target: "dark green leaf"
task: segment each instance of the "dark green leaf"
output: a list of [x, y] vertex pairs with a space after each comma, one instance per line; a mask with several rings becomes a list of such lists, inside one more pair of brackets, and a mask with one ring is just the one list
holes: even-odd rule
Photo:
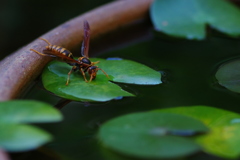
[[[117, 85], [109, 81], [109, 79], [100, 71], [98, 71], [97, 78], [91, 82], [87, 83], [84, 81], [83, 77], [80, 72], [71, 73], [70, 82], [68, 86], [65, 85], [67, 77], [67, 73], [69, 72], [71, 68], [68, 64], [56, 61], [53, 61], [46, 67], [42, 75], [42, 80], [45, 88], [50, 91], [61, 97], [68, 99], [79, 101], [107, 101], [118, 97], [127, 96], [134, 96], [134, 95], [123, 90]], [[98, 66], [108, 73], [111, 80], [118, 82], [130, 83], [141, 84], [157, 84], [161, 83], [160, 77], [161, 79], [160, 73], [149, 68], [145, 66], [135, 62], [127, 60], [112, 60], [96, 59], [90, 59], [93, 61], [100, 61]]]
[[182, 156], [190, 154], [200, 150], [200, 147], [190, 139], [185, 137], [169, 135], [167, 131], [174, 131], [178, 130], [185, 131], [183, 130], [190, 131], [188, 130], [199, 132], [207, 132], [208, 130], [200, 121], [184, 116], [173, 114], [165, 113], [161, 113], [148, 112], [144, 113], [138, 113], [130, 114], [123, 116], [119, 117], [109, 121], [102, 125], [99, 132], [99, 137], [104, 144], [105, 145], [110, 148], [121, 153], [133, 156], [144, 158], [170, 158]]
[[200, 144], [204, 149], [205, 152], [226, 158], [237, 158], [240, 154], [240, 143], [239, 145], [240, 139], [240, 115], [235, 113], [211, 107], [203, 106], [187, 106], [189, 107], [184, 107], [172, 108], [160, 110], [155, 111], [155, 112], [166, 113], [173, 113], [191, 117], [201, 121], [207, 126], [210, 128], [211, 132], [209, 132], [209, 133], [195, 138], [196, 142]]
[[0, 105], [0, 122], [9, 123], [25, 123], [46, 122], [50, 122], [59, 121], [63, 118], [62, 117], [59, 111], [54, 108], [50, 105], [42, 102], [33, 101], [29, 101], [13, 100], [14, 101], [9, 101], [1, 102]]
[[232, 61], [226, 63], [221, 66], [220, 67], [216, 73], [216, 79], [218, 80], [219, 84], [234, 92], [236, 92], [240, 93], [240, 59]]
[[184, 37], [190, 39], [203, 39], [205, 36], [205, 29], [207, 24], [214, 28], [231, 36], [236, 36], [240, 35], [240, 10], [232, 4], [224, 0], [190, 0], [192, 1], [186, 0], [155, 0], [151, 7], [150, 11], [152, 20], [156, 29], [171, 35], [179, 37]]
[[42, 130], [32, 126], [20, 124], [9, 124], [5, 123], [1, 124], [0, 122], [0, 148], [3, 148], [8, 151], [24, 151], [37, 148], [38, 147], [51, 140], [52, 139], [51, 135]]
[[36, 148], [45, 143], [51, 140], [51, 135], [42, 130], [35, 127], [26, 125], [21, 123], [51, 122], [61, 121], [62, 117], [59, 111], [51, 106], [45, 103], [35, 101], [17, 100], [10, 101], [0, 102], [0, 148], [9, 151], [23, 151]]

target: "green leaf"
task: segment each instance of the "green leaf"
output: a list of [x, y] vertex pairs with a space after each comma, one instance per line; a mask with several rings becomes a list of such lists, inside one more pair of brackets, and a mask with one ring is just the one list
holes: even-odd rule
[[215, 76], [219, 83], [221, 85], [234, 92], [240, 93], [240, 60], [238, 59], [236, 60], [225, 63], [219, 67], [218, 71], [217, 71]]
[[180, 37], [184, 37], [190, 39], [203, 39], [205, 36], [205, 29], [207, 24], [219, 31], [223, 32], [231, 36], [236, 36], [240, 35], [240, 10], [232, 4], [224, 0], [190, 0], [192, 1], [186, 0], [155, 0], [152, 5], [150, 10], [151, 18], [156, 29], [165, 33], [175, 36]]
[[[134, 96], [134, 95], [121, 89], [119, 86], [109, 81], [109, 79], [100, 71], [98, 71], [97, 78], [91, 82], [87, 83], [84, 81], [83, 77], [80, 72], [76, 72], [72, 73], [70, 78], [70, 82], [68, 86], [65, 85], [67, 77], [67, 73], [69, 72], [71, 68], [68, 64], [57, 61], [52, 61], [54, 62], [49, 63], [43, 72], [42, 76], [42, 80], [45, 88], [50, 91], [61, 97], [77, 101], [108, 101], [115, 98], [119, 97], [128, 96]], [[132, 61], [126, 60], [112, 60], [96, 59], [90, 59], [93, 61], [100, 61], [98, 66], [104, 70], [111, 78], [110, 80], [117, 82], [152, 85], [161, 83], [160, 77], [161, 79], [160, 73], [150, 68], [138, 63]]]
[[189, 138], [178, 136], [170, 135], [168, 131], [184, 130], [189, 131], [189, 130], [199, 132], [207, 132], [208, 130], [200, 121], [184, 116], [173, 114], [165, 113], [161, 113], [147, 112], [145, 113], [137, 113], [125, 115], [114, 119], [107, 122], [101, 126], [99, 133], [99, 137], [103, 144], [112, 149], [118, 152], [129, 155], [144, 158], [172, 158], [186, 155], [191, 154], [200, 150], [200, 147]]
[[154, 85], [162, 83], [161, 80], [161, 74], [158, 72], [142, 64], [129, 60], [125, 60], [121, 59], [117, 60], [111, 60], [97, 59], [93, 59], [93, 61], [100, 61], [99, 67], [104, 68], [104, 69], [107, 73], [113, 77], [112, 80], [115, 82], [129, 83], [133, 84], [146, 85]]
[[195, 141], [202, 146], [205, 152], [226, 158], [237, 158], [240, 154], [240, 135], [239, 137], [240, 131], [240, 115], [235, 113], [224, 110], [211, 107], [203, 106], [190, 106], [186, 107], [182, 107], [172, 108], [154, 111], [160, 113], [173, 113], [191, 117], [201, 121], [208, 127], [210, 128], [211, 132], [209, 133], [195, 138]]
[[12, 100], [14, 101], [9, 101], [1, 102], [0, 105], [0, 122], [9, 123], [26, 123], [45, 122], [52, 122], [59, 121], [63, 118], [62, 117], [59, 111], [54, 108], [50, 105], [42, 102], [32, 101], [28, 100], [30, 101]]
[[38, 147], [51, 140], [52, 138], [50, 134], [42, 130], [32, 126], [19, 124], [9, 124], [5, 123], [1, 124], [0, 122], [0, 131], [1, 129], [0, 138], [0, 148], [3, 148], [8, 151], [24, 151], [37, 148]]
[[0, 148], [9, 151], [24, 151], [36, 148], [52, 139], [51, 135], [42, 130], [35, 127], [23, 124], [22, 123], [50, 122], [61, 121], [62, 117], [59, 111], [51, 106], [45, 103], [35, 101], [19, 100], [0, 102]]

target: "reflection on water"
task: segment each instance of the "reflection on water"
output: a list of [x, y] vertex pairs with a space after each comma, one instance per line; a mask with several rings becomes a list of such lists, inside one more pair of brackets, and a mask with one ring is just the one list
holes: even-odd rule
[[[144, 64], [154, 69], [164, 73], [164, 83], [160, 85], [150, 86], [144, 86], [128, 84], [121, 84], [128, 90], [135, 92], [137, 96], [129, 98], [122, 98], [103, 103], [77, 102], [63, 100], [41, 89], [41, 82], [24, 98], [36, 99], [47, 102], [60, 107], [65, 119], [60, 123], [43, 124], [39, 125], [54, 135], [55, 140], [44, 147], [44, 149], [52, 152], [62, 159], [73, 160], [83, 159], [106, 160], [115, 158], [122, 159], [131, 159], [128, 157], [120, 156], [116, 153], [105, 150], [99, 143], [97, 136], [97, 132], [100, 125], [106, 121], [114, 117], [133, 112], [148, 111], [154, 109], [180, 106], [199, 105], [207, 105], [233, 111], [239, 113], [240, 95], [231, 93], [226, 90], [220, 90], [215, 86], [211, 85], [215, 82], [214, 76], [217, 66], [221, 61], [240, 54], [240, 47], [239, 42], [230, 39], [212, 38], [202, 41], [172, 40], [164, 40], [157, 37], [150, 39], [148, 35], [148, 39], [116, 50], [110, 51], [100, 55], [101, 58], [116, 57], [133, 60]], [[191, 157], [190, 159], [201, 158], [207, 159], [212, 159], [213, 157], [202, 154]], [[239, 120], [233, 120], [232, 123], [239, 123]], [[94, 44], [90, 46], [94, 49]]]

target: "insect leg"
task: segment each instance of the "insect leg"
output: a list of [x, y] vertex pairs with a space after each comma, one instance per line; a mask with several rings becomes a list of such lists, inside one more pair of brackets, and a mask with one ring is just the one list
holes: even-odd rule
[[91, 82], [93, 78], [93, 76], [91, 74], [89, 82]]
[[93, 73], [91, 73], [89, 82], [91, 82], [93, 78]]
[[106, 72], [102, 69], [101, 68], [97, 68], [97, 70], [101, 70], [106, 76], [108, 79], [110, 78]]
[[89, 82], [91, 82], [96, 76], [96, 71], [98, 70], [93, 69], [90, 67], [89, 67], [86, 72], [88, 72], [88, 73], [90, 76]]
[[81, 67], [80, 70], [84, 78], [85, 82], [88, 82], [86, 78], [86, 76], [83, 69]]
[[42, 56], [50, 56], [45, 54], [44, 54], [33, 49], [29, 49], [32, 51]]
[[95, 62], [91, 62], [92, 67], [93, 66], [99, 63], [101, 61], [97, 61]]
[[76, 69], [76, 66], [73, 66], [71, 70], [69, 71], [68, 76], [66, 83], [66, 85], [68, 85], [70, 80], [70, 76], [72, 72]]

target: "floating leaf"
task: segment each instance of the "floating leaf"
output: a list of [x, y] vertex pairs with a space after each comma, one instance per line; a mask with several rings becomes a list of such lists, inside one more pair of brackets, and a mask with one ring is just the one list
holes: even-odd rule
[[238, 58], [237, 60], [231, 61], [224, 64], [220, 66], [220, 67], [216, 73], [216, 79], [218, 80], [219, 84], [234, 92], [236, 92], [240, 93], [240, 61]]
[[27, 100], [29, 101], [27, 101], [14, 100], [10, 101], [0, 102], [0, 123], [27, 123], [46, 122], [51, 122], [60, 121], [62, 118], [60, 112], [51, 106], [45, 103], [34, 101]]
[[211, 107], [203, 106], [189, 106], [187, 107], [181, 107], [165, 109], [154, 111], [160, 113], [170, 113], [179, 114], [191, 117], [201, 121], [208, 127], [210, 128], [211, 132], [195, 138], [196, 142], [200, 144], [203, 148], [205, 152], [226, 158], [237, 158], [240, 154], [240, 136], [239, 138], [240, 130], [240, 115], [235, 113]]
[[3, 148], [8, 151], [25, 151], [30, 149], [34, 149], [37, 147], [42, 145], [47, 142], [51, 140], [52, 138], [50, 134], [42, 130], [32, 126], [19, 124], [6, 124], [8, 123], [1, 124], [0, 122], [0, 131], [1, 129], [0, 138], [0, 147]]
[[240, 10], [231, 3], [224, 0], [190, 0], [192, 1], [186, 0], [155, 0], [152, 5], [150, 11], [152, 20], [156, 30], [158, 30], [174, 36], [180, 37], [184, 37], [190, 39], [203, 39], [206, 33], [205, 32], [206, 24], [208, 24], [212, 27], [219, 31], [223, 32], [231, 36], [236, 36], [240, 35]]
[[148, 112], [144, 113], [137, 113], [125, 115], [114, 119], [107, 122], [101, 126], [99, 133], [99, 137], [104, 145], [118, 152], [129, 155], [144, 158], [170, 158], [182, 156], [186, 155], [191, 154], [200, 150], [200, 147], [189, 138], [187, 138], [180, 136], [176, 136], [169, 134], [165, 131], [174, 131], [178, 130], [185, 131], [183, 130], [189, 131], [189, 130], [197, 132], [206, 132], [209, 130], [199, 121], [188, 117], [175, 114], [165, 113], [161, 113]]
[[33, 126], [31, 126], [21, 123], [51, 122], [55, 122], [60, 121], [62, 117], [59, 111], [55, 109], [51, 106], [45, 103], [34, 101], [16, 100], [10, 101], [0, 102], [0, 147], [8, 151], [23, 151], [35, 148], [51, 140], [51, 135], [44, 131]]
[[[70, 82], [68, 86], [65, 85], [67, 77], [67, 73], [69, 72], [71, 68], [68, 64], [56, 61], [53, 61], [46, 67], [42, 75], [42, 80], [45, 88], [50, 91], [61, 97], [68, 99], [79, 101], [107, 101], [118, 97], [127, 96], [134, 96], [134, 95], [121, 89], [119, 86], [109, 81], [109, 79], [100, 71], [98, 71], [97, 78], [91, 82], [87, 83], [84, 81], [83, 77], [80, 72], [71, 73]], [[140, 84], [145, 84], [152, 85], [161, 83], [160, 77], [160, 73], [148, 67], [138, 63], [132, 61], [126, 60], [112, 60], [96, 59], [90, 59], [93, 61], [100, 61], [98, 66], [107, 72], [112, 81], [118, 82]]]
[[100, 59], [96, 59], [93, 61], [97, 61], [99, 60], [101, 64], [101, 68], [105, 68], [104, 69], [107, 73], [113, 77], [112, 80], [115, 82], [129, 83], [133, 84], [146, 85], [154, 85], [162, 83], [161, 81], [161, 77], [160, 73], [142, 64], [129, 60], [117, 59], [119, 60], [108, 60]]

